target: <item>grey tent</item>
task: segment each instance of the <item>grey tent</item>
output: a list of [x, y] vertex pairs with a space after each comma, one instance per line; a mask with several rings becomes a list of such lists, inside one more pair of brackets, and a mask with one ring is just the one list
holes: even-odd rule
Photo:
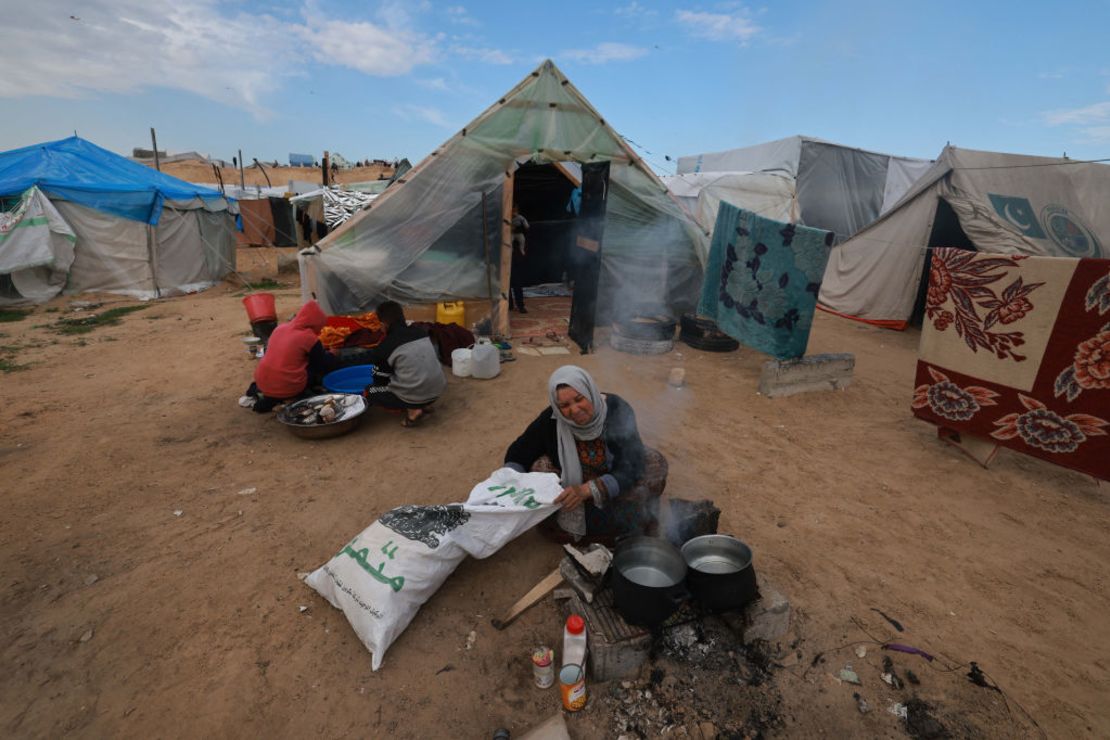
[[929, 247], [944, 246], [1020, 255], [1110, 258], [1110, 166], [1061, 159], [960, 149], [949, 146], [942, 151], [935, 164], [889, 212], [847, 241], [833, 248], [819, 295], [820, 305], [828, 310], [882, 325], [904, 327], [913, 314]]
[[411, 303], [489, 297], [491, 286], [503, 286], [501, 268], [502, 189], [507, 175], [523, 163], [562, 165], [570, 173], [575, 163], [610, 162], [610, 172], [597, 313], [603, 316], [620, 301], [663, 302], [679, 307], [693, 307], [699, 290], [704, 256], [697, 251], [698, 227], [671, 196], [663, 184], [549, 59], [411, 170], [367, 207], [319, 243], [321, 253], [302, 258], [302, 284], [331, 312], [365, 310], [388, 298]]
[[[810, 137], [793, 136], [740, 149], [679, 157], [677, 171], [679, 176], [707, 173], [754, 173], [779, 174], [792, 180], [795, 192], [797, 223], [832, 231], [841, 242], [873, 221], [894, 204], [931, 165], [931, 161], [889, 155], [850, 147]], [[753, 210], [753, 204], [746, 204], [742, 193], [728, 202]]]

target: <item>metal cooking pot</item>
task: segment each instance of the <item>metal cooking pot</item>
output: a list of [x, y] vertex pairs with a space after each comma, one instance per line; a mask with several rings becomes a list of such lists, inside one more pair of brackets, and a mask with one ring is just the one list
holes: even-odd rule
[[624, 540], [617, 544], [611, 568], [614, 605], [626, 622], [651, 627], [661, 625], [690, 597], [685, 585], [687, 567], [679, 551], [665, 539], [657, 537], [639, 536]]
[[718, 534], [695, 537], [686, 542], [681, 549], [681, 554], [688, 568], [687, 581], [690, 592], [702, 607], [710, 611], [730, 611], [739, 609], [758, 598], [758, 585], [752, 561], [752, 550], [736, 537]]

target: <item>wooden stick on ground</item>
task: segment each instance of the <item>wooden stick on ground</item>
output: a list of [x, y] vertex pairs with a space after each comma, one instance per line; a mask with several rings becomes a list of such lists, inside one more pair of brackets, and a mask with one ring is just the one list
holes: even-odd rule
[[494, 628], [499, 630], [503, 629], [515, 620], [518, 616], [536, 603], [561, 583], [563, 579], [560, 570], [557, 568], [538, 583], [510, 608], [501, 619], [494, 619], [490, 621]]

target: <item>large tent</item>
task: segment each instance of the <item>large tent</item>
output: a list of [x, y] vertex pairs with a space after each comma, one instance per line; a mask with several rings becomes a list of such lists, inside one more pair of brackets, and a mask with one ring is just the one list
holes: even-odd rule
[[365, 209], [319, 243], [322, 253], [302, 259], [302, 282], [330, 312], [366, 310], [386, 298], [415, 303], [491, 296], [492, 290], [504, 291], [502, 226], [506, 200], [501, 197], [504, 186], [519, 165], [529, 163], [561, 167], [572, 178], [573, 168], [563, 163], [610, 163], [597, 312], [603, 316], [621, 302], [664, 302], [677, 307], [692, 307], [697, 299], [704, 255], [697, 252], [698, 228], [662, 183], [549, 59], [399, 180]]
[[[235, 267], [234, 231], [237, 203], [218, 192], [171, 177], [75, 137], [0, 153], [0, 211], [6, 213], [6, 233], [0, 233], [0, 302], [44, 301], [63, 290], [68, 293], [103, 291], [147, 298], [191, 292], [209, 287]], [[47, 218], [51, 228], [34, 228]]]
[[820, 305], [835, 312], [887, 326], [905, 327], [914, 311], [928, 257], [927, 248], [937, 246], [958, 247], [1002, 254], [1110, 258], [1110, 166], [1060, 159], [959, 149], [946, 146], [935, 164], [894, 208], [870, 226], [833, 249], [820, 292]]
[[[737, 176], [746, 173], [776, 174], [788, 178], [793, 187], [796, 216], [787, 220], [833, 232], [837, 241], [843, 241], [873, 221], [892, 206], [933, 163], [928, 160], [900, 157], [854, 148], [810, 137], [794, 136], [739, 149], [679, 157], [677, 169], [678, 176], [732, 173]], [[730, 203], [757, 212], [765, 200], [761, 193], [765, 186], [757, 181], [738, 178], [731, 186], [734, 193]], [[781, 218], [766, 212], [769, 218]], [[744, 192], [753, 187], [755, 192]]]
[[798, 223], [800, 218], [795, 180], [782, 172], [700, 172], [663, 176], [661, 179], [678, 201], [694, 218], [705, 234], [706, 251], [714, 228], [720, 203], [724, 201], [768, 218], [789, 223]]

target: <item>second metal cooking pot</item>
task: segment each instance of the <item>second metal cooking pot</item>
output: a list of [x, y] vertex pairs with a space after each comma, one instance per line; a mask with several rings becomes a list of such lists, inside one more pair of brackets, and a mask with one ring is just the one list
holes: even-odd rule
[[691, 595], [708, 611], [730, 611], [740, 609], [758, 597], [758, 589], [755, 571], [752, 565], [752, 550], [737, 538], [726, 535], [705, 535], [690, 539], [682, 546], [681, 554], [688, 568], [687, 581]]
[[684, 582], [688, 568], [680, 552], [664, 538], [641, 536], [627, 539], [617, 544], [611, 568], [614, 605], [627, 623], [653, 627], [660, 625], [690, 597]]

